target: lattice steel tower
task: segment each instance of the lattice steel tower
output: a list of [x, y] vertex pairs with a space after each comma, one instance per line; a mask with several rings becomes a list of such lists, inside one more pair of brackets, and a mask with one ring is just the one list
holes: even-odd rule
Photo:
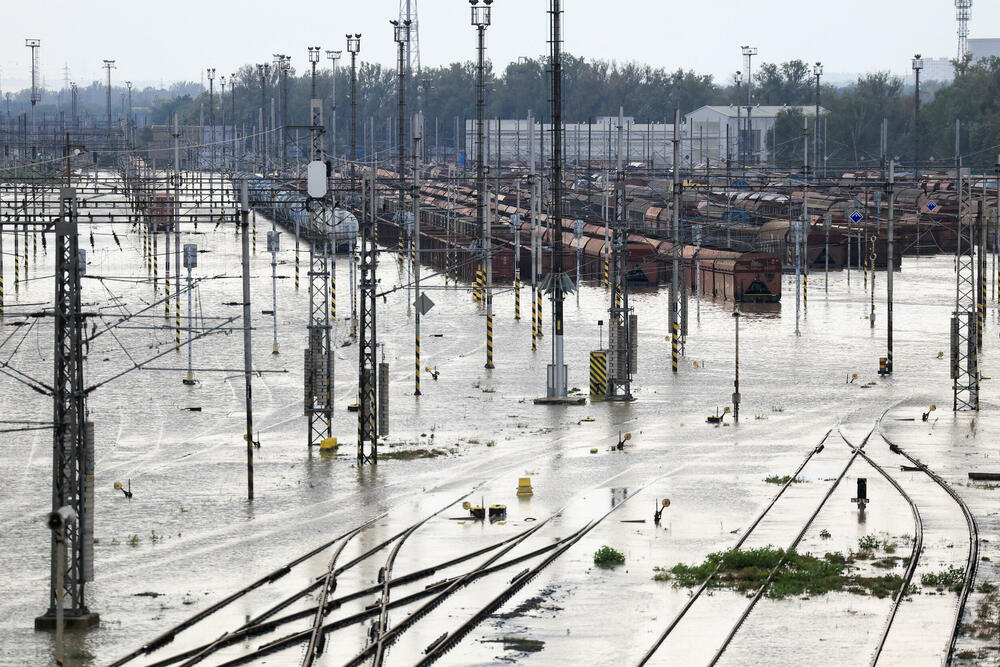
[[418, 20], [417, 0], [400, 0], [399, 7], [399, 23], [407, 22], [410, 26], [409, 35], [409, 40], [406, 45], [406, 65], [408, 74], [420, 73], [421, 69], [420, 60]]
[[962, 61], [968, 52], [968, 24], [971, 17], [971, 8], [974, 0], [955, 0], [956, 15], [956, 19], [958, 23], [957, 31], [958, 39], [958, 47], [957, 60]]
[[957, 191], [959, 195], [959, 210], [957, 226], [955, 307], [951, 321], [951, 376], [953, 380], [953, 411], [979, 410], [979, 382], [978, 349], [976, 313], [977, 308], [976, 285], [974, 219], [971, 174], [963, 170], [960, 149], [960, 121], [956, 120], [955, 142]]
[[[305, 378], [305, 410], [309, 418], [308, 446], [323, 445], [324, 441], [332, 437], [333, 356], [331, 349], [331, 311], [326, 298], [330, 291], [330, 247], [326, 179], [324, 174], [316, 175], [313, 170], [314, 164], [322, 166], [323, 148], [323, 127], [322, 100], [315, 97], [315, 83], [313, 83], [310, 104], [310, 159], [307, 206], [309, 210], [309, 222], [311, 242], [308, 277], [309, 283], [309, 303], [308, 346], [304, 354]], [[309, 59], [314, 71], [319, 58], [319, 47], [308, 47]], [[280, 62], [287, 63], [291, 57], [283, 56]]]

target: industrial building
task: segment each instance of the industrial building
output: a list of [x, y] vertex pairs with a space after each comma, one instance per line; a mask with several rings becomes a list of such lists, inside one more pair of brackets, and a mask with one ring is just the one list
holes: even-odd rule
[[[703, 163], [707, 160], [717, 164], [723, 164], [729, 155], [733, 160], [742, 152], [740, 147], [748, 147], [748, 162], [754, 164], [770, 162], [772, 156], [766, 141], [768, 132], [773, 129], [778, 115], [784, 111], [797, 110], [810, 119], [816, 115], [816, 106], [753, 106], [750, 115], [750, 131], [748, 136], [746, 129], [747, 108], [743, 106], [723, 106], [707, 105], [688, 113], [685, 117], [688, 132], [691, 161], [695, 163]], [[819, 110], [821, 115], [828, 112], [821, 106]]]

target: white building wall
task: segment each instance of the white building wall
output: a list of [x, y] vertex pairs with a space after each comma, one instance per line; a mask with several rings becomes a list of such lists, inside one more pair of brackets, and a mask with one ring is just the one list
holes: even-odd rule
[[[499, 143], [502, 164], [529, 164], [530, 144], [533, 139], [536, 164], [541, 164], [544, 134], [544, 160], [549, 160], [552, 153], [552, 125], [535, 122], [530, 128], [527, 119], [503, 119], [499, 121], [499, 139], [497, 119], [484, 121], [486, 136], [484, 145], [487, 164], [496, 164]], [[563, 145], [564, 164], [573, 166], [587, 164], [589, 158], [592, 164], [610, 167], [614, 165], [619, 149], [617, 119], [600, 118], [604, 122], [564, 124]], [[626, 117], [621, 146], [623, 160], [659, 168], [669, 167], [672, 162], [673, 124], [640, 124]], [[474, 120], [468, 119], [465, 126], [466, 142], [466, 158], [471, 165], [476, 159], [477, 140]]]

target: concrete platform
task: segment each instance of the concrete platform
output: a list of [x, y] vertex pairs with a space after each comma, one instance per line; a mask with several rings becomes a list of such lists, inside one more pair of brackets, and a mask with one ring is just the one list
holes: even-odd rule
[[[65, 614], [63, 619], [64, 629], [71, 630], [80, 630], [98, 626], [100, 621], [99, 614], [94, 612], [86, 612], [88, 613], [73, 615]], [[56, 628], [56, 615], [47, 613], [43, 615], [35, 618], [34, 625], [36, 631], [54, 631]]]

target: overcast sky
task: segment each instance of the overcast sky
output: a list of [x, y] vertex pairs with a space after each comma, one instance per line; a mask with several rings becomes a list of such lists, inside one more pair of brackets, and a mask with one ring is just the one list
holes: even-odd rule
[[[306, 45], [318, 45], [325, 49], [344, 49], [344, 33], [359, 32], [363, 34], [361, 59], [393, 64], [394, 46], [388, 19], [396, 15], [399, 0], [346, 0], [262, 2], [258, 0], [171, 0], [167, 2], [90, 0], [5, 1], [0, 60], [3, 89], [25, 87], [30, 79], [30, 60], [24, 38], [41, 39], [41, 67], [48, 89], [62, 87], [64, 65], [68, 63], [71, 80], [83, 85], [101, 77], [102, 59], [116, 59], [115, 81], [199, 81], [205, 67], [214, 66], [220, 75], [242, 64], [269, 60], [272, 53], [290, 53], [299, 72], [307, 68]], [[692, 69], [726, 79], [741, 66], [740, 45], [751, 44], [760, 48], [756, 63], [790, 60], [822, 61], [827, 73], [849, 73], [885, 69], [903, 74], [916, 51], [927, 57], [954, 57], [957, 47], [953, 0], [841, 0], [831, 3], [808, 0], [703, 0], [676, 2], [660, 0], [564, 0], [566, 51], [589, 58], [633, 60], [674, 69]], [[548, 0], [495, 0], [488, 42], [489, 55], [497, 69], [520, 56], [538, 56], [546, 51]], [[421, 63], [433, 66], [473, 58], [476, 44], [467, 0], [422, 0], [419, 5]], [[1000, 1], [978, 0], [972, 8], [971, 37], [1000, 37]]]

